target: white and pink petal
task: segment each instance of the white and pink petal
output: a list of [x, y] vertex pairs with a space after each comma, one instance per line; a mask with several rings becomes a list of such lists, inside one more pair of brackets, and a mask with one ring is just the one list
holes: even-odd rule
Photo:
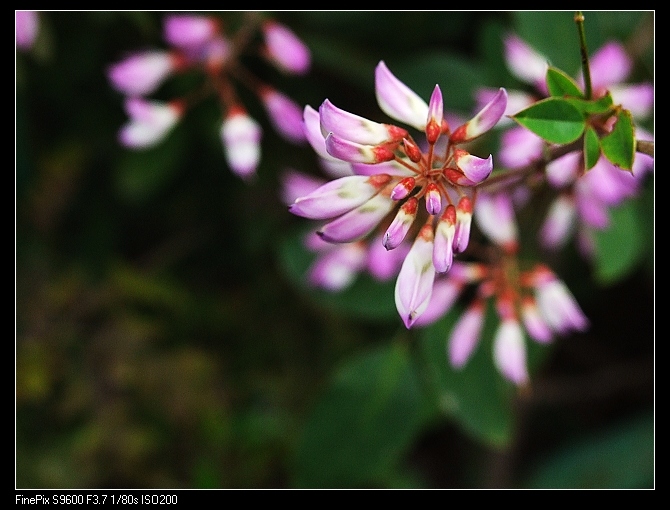
[[399, 141], [408, 135], [407, 131], [402, 128], [387, 124], [378, 123], [348, 112], [336, 107], [330, 100], [326, 99], [319, 108], [321, 131], [325, 138], [330, 132], [340, 138], [363, 145], [376, 145], [390, 141]]
[[435, 275], [435, 270], [432, 263], [433, 239], [432, 225], [428, 223], [421, 229], [401, 267], [395, 286], [395, 298], [396, 308], [408, 330], [427, 308], [430, 301]]
[[404, 123], [422, 131], [424, 130], [428, 116], [429, 107], [424, 100], [391, 73], [384, 61], [380, 61], [375, 70], [375, 88], [377, 101], [382, 111], [394, 119]]
[[384, 173], [370, 177], [353, 175], [343, 177], [328, 182], [306, 195], [296, 199], [289, 209], [293, 214], [312, 219], [327, 219], [339, 216], [364, 204], [393, 179]]
[[526, 349], [522, 327], [517, 320], [511, 319], [507, 319], [500, 324], [495, 334], [493, 348], [494, 363], [503, 376], [517, 385], [521, 385], [527, 383], [529, 378], [526, 363]]
[[371, 233], [382, 220], [393, 208], [397, 204], [385, 193], [378, 193], [361, 205], [324, 225], [318, 232], [322, 239], [328, 242], [335, 243], [346, 243], [359, 240]]

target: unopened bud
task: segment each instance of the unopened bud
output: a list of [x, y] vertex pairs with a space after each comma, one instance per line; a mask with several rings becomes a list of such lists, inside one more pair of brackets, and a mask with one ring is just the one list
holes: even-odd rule
[[435, 183], [429, 183], [426, 188], [425, 201], [426, 199], [426, 208], [429, 214], [433, 215], [437, 214], [441, 211], [442, 205], [441, 194], [438, 187]]
[[405, 198], [411, 193], [415, 186], [415, 181], [414, 177], [406, 177], [399, 182], [393, 189], [391, 193], [391, 198], [394, 200], [400, 200]]
[[409, 158], [412, 162], [417, 163], [421, 161], [422, 155], [420, 148], [412, 141], [404, 137], [403, 142], [405, 152]]

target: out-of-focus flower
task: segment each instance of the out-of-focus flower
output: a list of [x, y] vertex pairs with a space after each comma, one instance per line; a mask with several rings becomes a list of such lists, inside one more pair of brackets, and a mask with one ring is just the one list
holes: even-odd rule
[[427, 326], [448, 312], [466, 286], [476, 285], [475, 295], [455, 324], [447, 342], [447, 355], [452, 366], [459, 368], [465, 366], [478, 345], [484, 321], [487, 301], [492, 300], [500, 322], [493, 339], [493, 361], [499, 372], [507, 379], [518, 385], [523, 385], [529, 380], [526, 358], [525, 332], [538, 343], [549, 343], [555, 334], [564, 335], [574, 331], [584, 331], [588, 326], [588, 321], [568, 289], [546, 265], [534, 263], [530, 269], [524, 269], [516, 254], [518, 244], [516, 220], [508, 193], [489, 195], [481, 191], [477, 204], [475, 220], [481, 231], [490, 238], [500, 250], [487, 263], [479, 262], [455, 263], [450, 272], [435, 283], [443, 288], [440, 293], [434, 291], [427, 306], [427, 311], [417, 325]]
[[565, 284], [546, 266], [538, 265], [532, 272], [526, 275], [527, 283], [534, 288], [540, 314], [552, 330], [559, 334], [566, 334], [572, 331], [585, 331], [589, 324], [588, 320], [576, 302], [573, 296]]
[[[396, 250], [388, 251], [383, 247], [380, 239], [368, 240], [361, 240], [351, 243], [335, 244], [325, 241], [314, 232], [304, 238], [304, 246], [316, 254], [316, 258], [308, 270], [308, 281], [313, 285], [331, 291], [340, 291], [351, 285], [359, 274], [366, 270], [376, 279], [380, 281], [385, 281], [397, 275], [400, 266], [409, 248], [406, 244]], [[326, 184], [324, 180], [293, 170], [286, 170], [282, 177], [282, 196], [284, 203], [289, 206], [298, 198], [306, 195]]]
[[329, 221], [320, 228], [318, 233], [324, 240], [335, 243], [347, 243], [366, 238], [389, 216], [382, 244], [390, 251], [408, 241], [411, 247], [402, 265], [396, 284], [396, 307], [406, 327], [410, 328], [426, 309], [430, 300], [435, 274], [447, 272], [452, 264], [453, 255], [463, 252], [467, 248], [474, 201], [473, 189], [490, 175], [493, 167], [492, 156], [482, 159], [470, 154], [460, 146], [477, 138], [493, 127], [505, 111], [507, 95], [502, 87], [475, 117], [452, 130], [444, 115], [442, 93], [436, 84], [428, 104], [391, 73], [382, 60], [375, 69], [376, 96], [380, 108], [389, 116], [424, 133], [428, 147], [425, 152], [404, 127], [375, 122], [340, 109], [326, 99], [318, 110], [318, 126], [312, 109], [305, 108], [305, 127], [308, 141], [322, 158], [348, 163], [358, 176], [340, 178], [295, 201], [290, 211], [304, 217]]
[[218, 35], [221, 25], [219, 21], [212, 17], [207, 16], [184, 14], [170, 15], [166, 17], [164, 25], [164, 38], [167, 43], [177, 48], [190, 49], [201, 48]]
[[305, 134], [303, 124], [303, 109], [287, 96], [270, 87], [266, 87], [260, 94], [261, 99], [268, 113], [268, 115], [276, 131], [290, 141], [296, 143], [301, 143], [305, 141]]
[[225, 155], [229, 165], [235, 174], [246, 179], [254, 175], [260, 159], [260, 143], [262, 136], [262, 129], [254, 119], [250, 117], [244, 109], [238, 106], [230, 111], [222, 124], [220, 132], [224, 148]]
[[131, 54], [122, 60], [110, 66], [108, 70], [108, 76], [112, 84], [118, 91], [131, 96], [144, 96], [152, 93], [162, 84], [165, 79], [179, 68], [182, 62], [178, 55], [167, 51], [149, 50]]
[[534, 85], [536, 89], [546, 95], [546, 88], [545, 77], [548, 66], [548, 62], [546, 58], [528, 45], [520, 38], [514, 34], [508, 34], [504, 39], [505, 56], [508, 68], [516, 77], [525, 82]]
[[358, 242], [336, 245], [324, 241], [312, 232], [305, 241], [306, 246], [312, 251], [318, 254], [314, 262], [308, 270], [308, 280], [313, 285], [331, 291], [339, 291], [351, 285], [359, 273], [366, 268], [366, 246], [364, 242]]
[[[653, 159], [645, 154], [636, 154], [632, 172], [623, 171], [613, 165], [602, 156], [593, 168], [581, 176], [583, 165], [581, 153], [570, 153], [546, 165], [547, 181], [561, 191], [551, 206], [540, 232], [541, 245], [549, 249], [555, 249], [563, 247], [573, 233], [577, 233], [583, 254], [590, 255], [588, 240], [593, 229], [600, 230], [608, 228], [610, 224], [610, 209], [620, 205], [627, 199], [634, 197], [639, 193], [644, 177], [653, 167]], [[637, 131], [638, 138], [646, 140], [651, 138], [639, 127]]]
[[119, 140], [124, 146], [135, 148], [144, 148], [153, 145], [164, 138], [175, 125], [183, 113], [183, 106], [177, 101], [166, 103], [135, 97], [126, 98], [125, 108], [130, 120], [121, 129], [119, 133]]
[[37, 11], [15, 11], [15, 32], [17, 48], [24, 51], [31, 49], [37, 36], [39, 29], [39, 15]]
[[[574, 331], [583, 332], [588, 328], [589, 322], [565, 284], [544, 264], [535, 264], [530, 270], [519, 270], [513, 258], [505, 257], [499, 264], [462, 263], [457, 271], [452, 271], [447, 277], [456, 293], [467, 285], [477, 284], [477, 294], [457, 322], [449, 337], [447, 346], [448, 358], [454, 367], [459, 368], [465, 365], [477, 346], [484, 320], [485, 302], [493, 298], [500, 323], [494, 338], [494, 363], [502, 375], [516, 384], [527, 383], [526, 351], [524, 329], [530, 338], [539, 343], [549, 343], [555, 335], [566, 335]], [[435, 321], [448, 311], [456, 298], [452, 296], [440, 310], [436, 306], [433, 315]]]
[[311, 63], [311, 55], [309, 50], [303, 42], [286, 26], [274, 20], [268, 20], [263, 23], [262, 28], [266, 46], [266, 55], [281, 69], [288, 73], [303, 74], [309, 70]]
[[516, 223], [514, 209], [511, 195], [507, 193], [497, 193], [493, 194], [481, 192], [478, 197], [475, 209], [477, 223], [481, 231], [490, 239], [503, 249], [507, 253], [516, 253], [518, 246], [518, 228]]
[[[609, 224], [609, 209], [619, 205], [626, 199], [637, 195], [644, 177], [653, 167], [653, 158], [637, 152], [632, 172], [621, 171], [602, 155], [594, 167], [585, 172], [581, 152], [572, 152], [546, 165], [547, 181], [560, 192], [552, 205], [540, 233], [540, 242], [545, 248], [556, 249], [564, 245], [572, 234], [577, 232], [582, 250], [587, 256], [591, 229], [606, 229]], [[612, 41], [607, 43], [594, 53], [589, 60], [593, 97], [598, 98], [610, 92], [614, 103], [630, 111], [637, 120], [645, 120], [653, 110], [654, 91], [652, 83], [626, 84], [632, 70], [632, 62], [621, 43]], [[508, 34], [504, 41], [506, 62], [509, 69], [517, 78], [536, 87], [536, 95], [510, 90], [510, 98], [515, 97], [514, 112], [509, 107], [513, 104], [510, 100], [506, 114], [511, 115], [548, 95], [545, 80], [548, 60], [514, 34]], [[501, 137], [500, 163], [509, 169], [521, 168], [541, 159], [546, 144], [541, 138], [523, 127], [517, 126], [505, 131]], [[637, 126], [636, 137], [642, 140], [652, 140], [654, 136]], [[483, 89], [478, 92], [479, 100], [483, 101], [492, 94], [492, 90]], [[583, 79], [580, 74], [576, 80], [582, 85]]]
[[[254, 12], [247, 13], [241, 26], [233, 34], [225, 32], [222, 18], [214, 15], [168, 14], [164, 16], [163, 37], [169, 48], [136, 51], [110, 66], [107, 71], [108, 78], [115, 89], [129, 97], [148, 96], [158, 91], [165, 81], [184, 71], [201, 72], [205, 78], [201, 88], [182, 95], [180, 117], [197, 102], [214, 93], [219, 100], [224, 119], [220, 131], [226, 159], [233, 173], [246, 179], [253, 175], [260, 160], [262, 131], [260, 124], [249, 116], [248, 110], [237, 96], [236, 85], [241, 84], [251, 90], [266, 109], [271, 124], [280, 135], [292, 143], [303, 143], [305, 139], [302, 117], [302, 108], [291, 99], [260, 79], [244, 66], [241, 57], [246, 54], [265, 54], [271, 63], [282, 70], [301, 74], [308, 71], [310, 64], [309, 50], [289, 29], [262, 14]], [[150, 123], [132, 118], [118, 135], [125, 146], [141, 149], [161, 140], [160, 123]], [[263, 39], [253, 37], [254, 33], [262, 33]]]

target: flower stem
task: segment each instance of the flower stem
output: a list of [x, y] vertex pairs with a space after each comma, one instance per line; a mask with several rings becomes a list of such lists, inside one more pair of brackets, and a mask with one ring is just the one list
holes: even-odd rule
[[654, 158], [654, 142], [652, 141], [636, 140], [636, 151], [650, 156]]
[[577, 11], [574, 16], [574, 20], [576, 24], [580, 40], [580, 47], [582, 67], [585, 86], [585, 96], [587, 100], [592, 99], [592, 87], [589, 64], [584, 25], [585, 18], [581, 11]]

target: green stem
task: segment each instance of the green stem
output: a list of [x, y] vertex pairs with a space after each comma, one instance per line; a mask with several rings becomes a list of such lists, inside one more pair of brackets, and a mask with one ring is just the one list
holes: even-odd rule
[[586, 39], [584, 27], [584, 16], [581, 11], [577, 11], [574, 16], [574, 20], [576, 24], [580, 40], [580, 47], [582, 67], [585, 86], [585, 96], [587, 100], [592, 99], [592, 87], [588, 56], [588, 52], [586, 44]]

